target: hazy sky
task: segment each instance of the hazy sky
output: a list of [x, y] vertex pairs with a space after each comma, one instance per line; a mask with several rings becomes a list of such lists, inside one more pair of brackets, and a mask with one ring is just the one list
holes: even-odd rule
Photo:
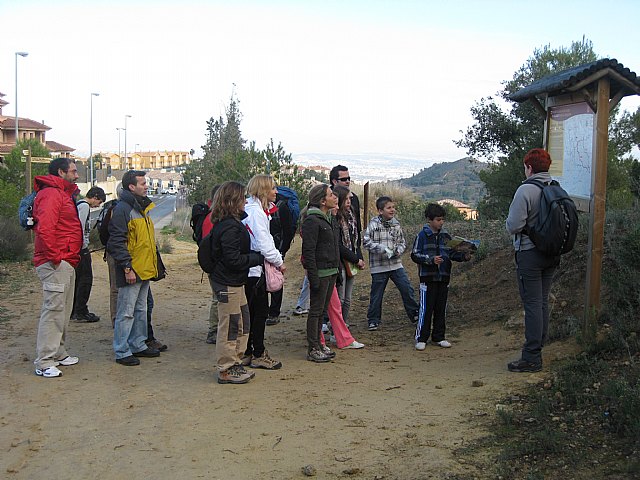
[[[18, 59], [18, 115], [43, 122], [52, 128], [46, 138], [77, 148], [76, 154], [88, 154], [91, 91], [101, 95], [93, 98], [93, 151], [118, 151], [118, 127], [123, 127], [128, 113], [127, 150], [199, 149], [205, 142], [206, 120], [223, 115], [233, 90], [241, 102], [243, 136], [263, 148], [271, 137], [292, 153], [383, 153], [406, 154], [453, 161], [466, 155], [451, 143], [471, 122], [469, 110], [476, 100], [495, 93], [538, 48], [567, 46], [586, 35], [599, 55], [614, 58], [639, 74], [640, 1], [618, 1], [456, 1], [350, 0], [247, 1], [142, 1], [0, 0], [0, 89], [9, 103], [2, 112], [13, 117], [15, 104], [15, 51], [27, 51], [29, 57]], [[625, 108], [634, 109], [640, 104], [636, 98], [622, 102]]]

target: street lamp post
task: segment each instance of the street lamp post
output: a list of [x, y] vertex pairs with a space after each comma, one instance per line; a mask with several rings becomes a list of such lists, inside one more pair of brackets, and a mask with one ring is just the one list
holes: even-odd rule
[[116, 129], [118, 132], [118, 152], [119, 160], [122, 167], [122, 159], [121, 140], [121, 133], [119, 133], [125, 129], [121, 127], [116, 127]]
[[90, 167], [91, 171], [90, 178], [91, 184], [93, 187], [95, 183], [94, 172], [94, 161], [92, 153], [92, 128], [93, 106], [93, 96], [99, 96], [99, 93], [91, 93], [91, 98], [90, 96], [91, 101], [90, 103], [91, 107], [90, 112], [90, 150], [89, 154], [90, 162]]
[[19, 139], [18, 116], [18, 75], [17, 70], [18, 60], [18, 56], [24, 57], [28, 56], [28, 52], [15, 52], [15, 141], [17, 145]]
[[125, 115], [124, 139], [124, 154], [126, 166], [127, 171], [129, 168], [127, 154], [127, 119], [132, 117], [130, 116], [132, 115]]

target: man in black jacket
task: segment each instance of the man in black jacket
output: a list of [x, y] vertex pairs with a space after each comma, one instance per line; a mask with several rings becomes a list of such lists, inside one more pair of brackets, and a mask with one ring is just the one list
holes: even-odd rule
[[[348, 168], [342, 165], [336, 165], [330, 172], [330, 182], [332, 187], [339, 185], [344, 186], [350, 189], [350, 184], [351, 180]], [[360, 211], [360, 205], [358, 196], [351, 190], [351, 208], [355, 217], [359, 234], [362, 230]]]

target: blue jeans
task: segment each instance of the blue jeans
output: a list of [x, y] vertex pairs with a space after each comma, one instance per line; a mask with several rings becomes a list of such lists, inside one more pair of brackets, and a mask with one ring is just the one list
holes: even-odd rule
[[406, 273], [403, 267], [395, 270], [371, 274], [372, 278], [370, 297], [370, 302], [367, 315], [368, 324], [379, 324], [381, 320], [381, 315], [383, 295], [389, 279], [396, 285], [401, 295], [408, 318], [412, 321], [419, 311], [419, 306], [415, 299], [414, 290]]
[[310, 299], [310, 292], [308, 278], [305, 274], [300, 294], [298, 298], [296, 306], [305, 309], [309, 309]]
[[147, 338], [147, 298], [149, 290], [149, 281], [144, 281], [118, 288], [117, 310], [114, 328], [114, 335], [113, 346], [116, 359], [124, 358], [141, 351], [147, 348], [145, 341]]
[[549, 321], [548, 299], [554, 274], [559, 263], [559, 257], [549, 257], [542, 254], [536, 249], [516, 252], [516, 259], [519, 290], [525, 313], [525, 341], [522, 351], [522, 359], [532, 363], [542, 363], [542, 348], [547, 340]]

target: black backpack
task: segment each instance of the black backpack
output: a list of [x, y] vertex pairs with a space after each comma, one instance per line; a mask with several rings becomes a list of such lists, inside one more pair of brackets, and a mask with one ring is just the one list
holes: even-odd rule
[[209, 207], [204, 203], [199, 202], [192, 206], [192, 212], [191, 216], [190, 225], [193, 231], [192, 237], [194, 241], [198, 244], [200, 244], [202, 237], [202, 229], [203, 223], [206, 217], [209, 212]]
[[106, 247], [109, 239], [108, 225], [110, 221], [112, 216], [113, 209], [119, 202], [116, 198], [105, 203], [96, 221], [94, 228], [98, 230], [99, 235], [101, 243]]
[[528, 180], [523, 183], [537, 185], [542, 191], [539, 202], [539, 214], [536, 225], [524, 228], [523, 232], [528, 235], [538, 250], [549, 256], [557, 256], [571, 251], [575, 243], [579, 223], [577, 209], [573, 201], [557, 181], [552, 180], [548, 185], [538, 180]]
[[212, 231], [203, 238], [199, 244], [197, 255], [199, 264], [202, 270], [206, 273], [211, 274], [215, 267], [216, 263], [212, 256], [212, 237], [213, 227]]

